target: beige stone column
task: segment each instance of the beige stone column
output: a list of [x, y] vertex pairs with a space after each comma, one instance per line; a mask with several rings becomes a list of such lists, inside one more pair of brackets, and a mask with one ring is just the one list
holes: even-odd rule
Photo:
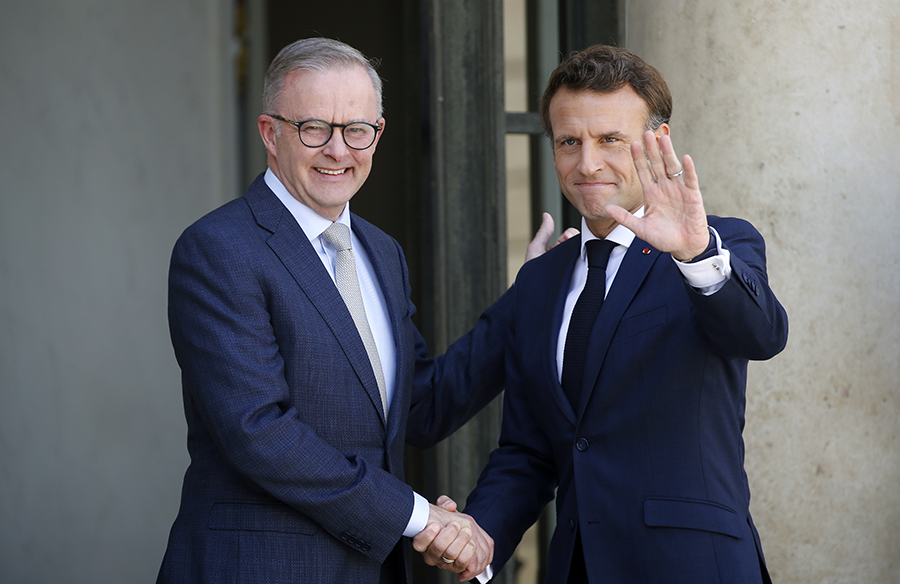
[[625, 43], [662, 71], [674, 95], [673, 138], [677, 152], [694, 156], [708, 212], [743, 217], [754, 223], [767, 239], [770, 281], [789, 313], [791, 330], [788, 348], [771, 362], [751, 364], [745, 436], [747, 469], [754, 498], [752, 508], [773, 578], [778, 583], [895, 583], [900, 581], [900, 264], [900, 4], [895, 0], [848, 1], [694, 0], [624, 1]]

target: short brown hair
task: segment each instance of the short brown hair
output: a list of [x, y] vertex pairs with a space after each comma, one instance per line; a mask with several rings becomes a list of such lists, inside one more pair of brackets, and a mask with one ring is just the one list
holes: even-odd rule
[[553, 134], [549, 118], [549, 106], [552, 98], [562, 87], [573, 91], [588, 90], [603, 93], [613, 93], [628, 84], [645, 101], [648, 110], [647, 129], [655, 130], [663, 123], [669, 123], [672, 109], [672, 98], [666, 83], [659, 71], [648, 64], [633, 52], [626, 49], [603, 45], [595, 45], [581, 51], [570, 54], [553, 72], [550, 77], [541, 101], [541, 119], [546, 134], [552, 138]]

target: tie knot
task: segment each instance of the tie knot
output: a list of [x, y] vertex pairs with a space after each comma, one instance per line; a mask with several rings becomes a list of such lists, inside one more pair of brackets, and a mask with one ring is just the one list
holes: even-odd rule
[[349, 227], [342, 223], [334, 222], [322, 233], [322, 237], [334, 246], [337, 251], [351, 250], [351, 240]]
[[608, 260], [612, 250], [618, 245], [615, 242], [604, 239], [603, 240], [593, 239], [585, 243], [589, 267], [598, 267], [604, 271], [607, 266]]

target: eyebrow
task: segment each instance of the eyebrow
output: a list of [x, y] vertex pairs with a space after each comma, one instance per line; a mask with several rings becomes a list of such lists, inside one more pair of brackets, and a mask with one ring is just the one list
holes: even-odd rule
[[[626, 141], [627, 139], [626, 135], [622, 131], [618, 130], [613, 130], [615, 131], [606, 132], [598, 136], [596, 140], [600, 141], [611, 137]], [[554, 137], [554, 143], [559, 143], [566, 140], [570, 139], [574, 139], [579, 140], [579, 138], [569, 134], [565, 134], [563, 135], [559, 135]]]
[[600, 140], [611, 137], [617, 138], [622, 140], [626, 140], [626, 134], [619, 130], [615, 130], [601, 135], [599, 138]]

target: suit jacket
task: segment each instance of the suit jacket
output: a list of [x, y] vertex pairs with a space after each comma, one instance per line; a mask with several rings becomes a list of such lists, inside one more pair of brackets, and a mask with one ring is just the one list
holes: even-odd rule
[[507, 350], [507, 383], [501, 439], [465, 508], [495, 540], [494, 568], [506, 563], [523, 534], [556, 492], [556, 527], [550, 546], [547, 582], [566, 582], [576, 534], [580, 532], [590, 583], [757, 583], [767, 579], [759, 538], [748, 511], [750, 496], [744, 468], [743, 430], [747, 366], [750, 359], [768, 359], [782, 350], [787, 340], [787, 316], [766, 282], [764, 240], [747, 221], [708, 217], [731, 253], [732, 276], [721, 290], [705, 297], [688, 286], [670, 257], [637, 238], [628, 249], [591, 333], [580, 408], [574, 412], [558, 381], [556, 346], [568, 284], [581, 247], [577, 237], [524, 265], [517, 278], [511, 330]]
[[[427, 448], [451, 433], [500, 392], [503, 381], [503, 346], [512, 298], [507, 294], [482, 316], [475, 328], [436, 359], [428, 358], [426, 345], [414, 325], [406, 263], [398, 242], [355, 215], [350, 222], [369, 256], [386, 299], [397, 350], [397, 382], [387, 422], [383, 421], [378, 389], [365, 348], [338, 291], [301, 227], [259, 176], [243, 197], [228, 203], [189, 226], [175, 245], [169, 275], [169, 321], [174, 351], [181, 369], [191, 462], [184, 479], [181, 506], [170, 535], [158, 582], [348, 583], [378, 582], [382, 563], [397, 546], [413, 509], [413, 492], [403, 481], [403, 443]], [[394, 580], [407, 579], [401, 561]]]

